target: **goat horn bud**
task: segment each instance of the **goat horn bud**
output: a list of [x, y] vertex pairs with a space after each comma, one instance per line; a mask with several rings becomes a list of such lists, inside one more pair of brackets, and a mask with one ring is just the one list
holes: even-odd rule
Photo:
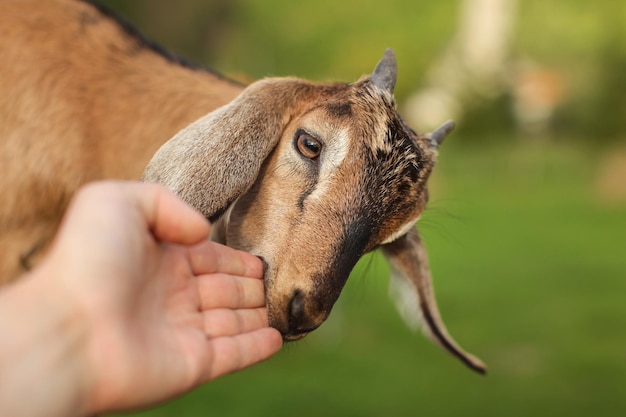
[[397, 64], [395, 54], [392, 48], [388, 48], [374, 70], [371, 79], [372, 83], [379, 88], [388, 91], [393, 94], [396, 82], [397, 74]]
[[430, 133], [425, 136], [430, 139], [433, 146], [438, 148], [442, 143], [445, 138], [455, 127], [455, 122], [451, 120], [448, 120], [440, 126]]

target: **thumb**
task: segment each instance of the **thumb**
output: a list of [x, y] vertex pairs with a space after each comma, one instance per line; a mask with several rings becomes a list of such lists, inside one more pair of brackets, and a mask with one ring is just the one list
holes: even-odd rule
[[208, 238], [210, 231], [210, 224], [200, 213], [184, 202], [165, 187], [157, 184], [139, 183], [125, 183], [124, 187], [128, 197], [134, 200], [145, 220], [149, 229], [158, 240], [173, 243], [189, 245], [197, 243]]

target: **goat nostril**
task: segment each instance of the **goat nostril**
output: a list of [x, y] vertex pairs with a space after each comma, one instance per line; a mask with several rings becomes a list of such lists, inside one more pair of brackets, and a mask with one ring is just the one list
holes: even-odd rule
[[293, 292], [293, 296], [289, 302], [287, 313], [287, 333], [283, 334], [283, 338], [288, 341], [297, 340], [303, 337], [310, 332], [316, 329], [320, 325], [314, 321], [306, 310], [306, 295], [300, 289]]
[[299, 323], [303, 317], [304, 313], [304, 296], [301, 290], [296, 290], [289, 304], [288, 310], [288, 314], [290, 323], [290, 327], [296, 327]]

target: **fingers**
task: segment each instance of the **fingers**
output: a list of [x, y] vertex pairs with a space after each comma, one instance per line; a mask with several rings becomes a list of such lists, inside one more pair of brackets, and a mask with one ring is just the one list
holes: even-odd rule
[[191, 248], [189, 252], [189, 258], [193, 271], [196, 275], [205, 274], [210, 274], [218, 272], [233, 275], [250, 277], [251, 278], [262, 278], [263, 274], [263, 265], [260, 259], [248, 253], [236, 250], [226, 246], [213, 242], [205, 241]]
[[254, 331], [241, 334], [231, 337], [219, 337], [210, 340], [213, 354], [210, 363], [206, 369], [208, 373], [205, 376], [205, 380], [210, 380], [240, 370], [267, 359], [279, 351], [282, 346], [282, 338], [280, 334], [276, 329], [266, 327]]
[[232, 336], [257, 330], [268, 326], [267, 310], [264, 308], [258, 308], [254, 309], [243, 309], [239, 310], [225, 309], [216, 309], [205, 312], [203, 316], [205, 334], [210, 338], [228, 336]]
[[200, 306], [202, 311], [219, 308], [240, 309], [256, 308], [265, 306], [265, 300], [264, 285], [262, 280], [258, 279], [245, 278], [223, 274], [211, 274], [198, 277], [198, 290], [200, 298]]

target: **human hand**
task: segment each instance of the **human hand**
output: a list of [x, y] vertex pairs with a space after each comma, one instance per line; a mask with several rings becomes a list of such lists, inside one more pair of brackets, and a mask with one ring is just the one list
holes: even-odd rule
[[241, 369], [267, 358], [277, 352], [283, 343], [279, 332], [269, 327], [265, 305], [261, 261], [256, 257], [206, 240], [210, 229], [205, 219], [162, 187], [151, 184], [127, 184], [110, 182], [87, 186], [79, 192], [70, 207], [49, 254], [31, 278], [71, 309], [74, 319], [86, 330], [78, 357], [83, 365], [78, 368], [85, 413], [116, 411], [147, 406], [165, 400], [219, 376]]

